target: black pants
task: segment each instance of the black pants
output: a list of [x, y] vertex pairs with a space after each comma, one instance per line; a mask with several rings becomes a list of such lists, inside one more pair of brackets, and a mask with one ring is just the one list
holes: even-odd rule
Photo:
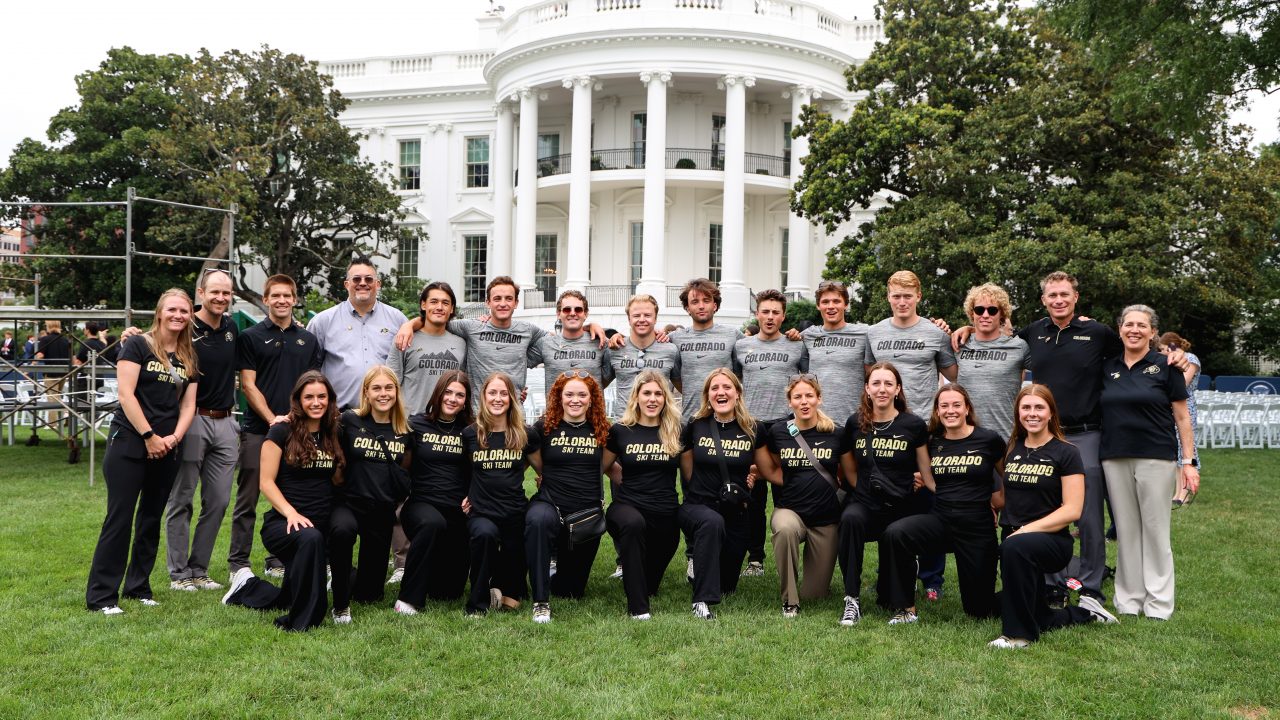
[[281, 629], [291, 631], [305, 631], [322, 624], [327, 610], [327, 596], [325, 591], [326, 541], [321, 525], [288, 532], [285, 520], [272, 512], [264, 521], [261, 533], [263, 544], [267, 550], [287, 563], [283, 583], [278, 588], [270, 582], [254, 577], [247, 581], [243, 587], [228, 599], [227, 603], [259, 610], [286, 609], [287, 613], [274, 619], [274, 624]]
[[471, 589], [466, 607], [469, 612], [486, 612], [489, 606], [490, 588], [498, 588], [504, 596], [522, 600], [527, 594], [524, 540], [525, 518], [522, 513], [505, 519], [496, 519], [473, 515], [468, 520], [470, 555], [470, 575]]
[[[551, 596], [574, 598], [583, 598], [592, 566], [599, 547], [599, 538], [576, 546], [571, 545], [555, 508], [549, 503], [533, 500], [526, 509], [524, 537], [532, 596], [534, 603], [548, 602]], [[550, 577], [550, 561], [553, 556], [558, 563], [555, 577]]]
[[469, 563], [467, 519], [459, 506], [439, 505], [425, 501], [411, 501], [402, 506], [400, 520], [410, 544], [398, 599], [420, 609], [428, 597], [439, 600], [454, 600], [463, 596]]
[[746, 512], [723, 515], [717, 508], [686, 502], [678, 510], [677, 517], [679, 524], [691, 542], [694, 565], [693, 602], [719, 603], [723, 594], [735, 592], [747, 549], [749, 534]]
[[624, 570], [623, 583], [629, 615], [650, 613], [649, 598], [657, 594], [661, 580], [674, 555], [680, 540], [675, 512], [657, 512], [643, 510], [627, 503], [616, 502], [611, 504], [606, 513], [607, 527], [617, 549]]
[[945, 553], [954, 551], [962, 603], [965, 613], [978, 619], [995, 616], [995, 582], [999, 552], [993, 515], [989, 507], [978, 507], [962, 511], [913, 515], [894, 522], [883, 533], [880, 543], [886, 552], [886, 565], [882, 565], [880, 572], [887, 575], [888, 603], [893, 610], [914, 607], [915, 560], [917, 555], [939, 554], [945, 561]]
[[[149, 578], [157, 556], [162, 515], [178, 470], [180, 448], [157, 460], [146, 460], [144, 445], [138, 458], [138, 444], [113, 439], [104, 458], [103, 472], [107, 489], [107, 509], [90, 569], [86, 593], [87, 609], [96, 610], [118, 604], [122, 579], [124, 597], [152, 599]], [[131, 525], [133, 543], [130, 549]]]
[[1051, 609], [1048, 604], [1047, 589], [1043, 579], [1044, 574], [1058, 572], [1065, 568], [1072, 557], [1073, 541], [1070, 536], [1039, 532], [1030, 532], [1006, 537], [1000, 548], [1000, 563], [1003, 588], [1001, 595], [1002, 617], [1002, 634], [1008, 637], [1036, 641], [1043, 632], [1070, 625], [1091, 622], [1094, 618], [1090, 613], [1078, 607], [1069, 605], [1062, 609]]
[[[925, 589], [941, 589], [943, 585], [946, 559], [945, 552], [935, 552], [923, 551], [917, 559], [919, 564], [917, 575]], [[933, 513], [935, 497], [934, 493], [926, 488], [921, 488], [912, 496], [917, 505], [917, 513]]]
[[[866, 543], [880, 540], [884, 531], [888, 526], [905, 517], [915, 514], [915, 507], [907, 502], [894, 509], [883, 508], [876, 511], [859, 502], [849, 502], [841, 513], [838, 531], [838, 562], [843, 576], [845, 595], [860, 599], [861, 578], [864, 552]], [[878, 542], [880, 571], [877, 582], [877, 599], [884, 606], [888, 601], [888, 563], [885, 543]]]
[[[348, 498], [334, 504], [330, 521], [329, 554], [332, 577], [333, 606], [339, 610], [349, 608], [351, 601], [365, 603], [376, 602], [383, 599], [393, 527], [395, 523], [395, 504], [374, 502], [359, 498]], [[358, 563], [353, 572], [352, 561], [357, 535], [360, 539]]]
[[749, 561], [763, 563], [765, 559], [765, 542], [767, 534], [767, 512], [769, 488], [770, 484], [761, 476], [756, 481], [750, 492], [750, 500], [747, 510], [748, 548], [747, 552]]

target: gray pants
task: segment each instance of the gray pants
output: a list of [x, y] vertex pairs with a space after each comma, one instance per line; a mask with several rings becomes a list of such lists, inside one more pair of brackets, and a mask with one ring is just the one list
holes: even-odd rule
[[[179, 469], [169, 498], [166, 519], [167, 567], [172, 580], [209, 576], [209, 563], [215, 541], [229, 501], [234, 468], [238, 456], [239, 430], [237, 421], [231, 416], [219, 419], [196, 415], [182, 445]], [[201, 489], [201, 510], [193, 537], [190, 532], [194, 495], [198, 482]]]
[[[240, 470], [237, 482], [237, 491], [232, 517], [230, 545], [228, 564], [230, 572], [234, 573], [241, 568], [249, 567], [256, 521], [256, 511], [260, 493], [259, 485], [261, 448], [266, 436], [245, 432], [242, 436], [240, 450]], [[265, 567], [283, 566], [278, 559], [268, 553]]]
[[1103, 597], [1102, 588], [1106, 574], [1105, 509], [1104, 505], [1107, 495], [1106, 481], [1100, 458], [1100, 446], [1101, 434], [1098, 430], [1066, 435], [1066, 439], [1078, 449], [1085, 468], [1085, 494], [1081, 517], [1078, 522], [1080, 548], [1078, 567], [1073, 562], [1064, 572], [1046, 576], [1046, 580], [1050, 585], [1065, 586], [1066, 579], [1073, 576], [1081, 582], [1084, 591]]

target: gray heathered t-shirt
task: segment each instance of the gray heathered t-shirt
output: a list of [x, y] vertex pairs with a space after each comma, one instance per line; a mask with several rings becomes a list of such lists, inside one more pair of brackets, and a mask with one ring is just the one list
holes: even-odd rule
[[1021, 338], [1014, 336], [1002, 336], [994, 340], [980, 341], [972, 336], [956, 355], [959, 368], [957, 380], [969, 393], [979, 424], [996, 432], [1003, 438], [1008, 439], [1012, 432], [1014, 421], [1014, 400], [1021, 387], [1023, 371], [1029, 367], [1029, 351], [1027, 343]]
[[611, 367], [615, 380], [614, 388], [615, 398], [614, 414], [620, 417], [628, 401], [635, 378], [644, 370], [653, 370], [665, 376], [674, 389], [674, 382], [680, 371], [680, 351], [674, 343], [663, 343], [654, 341], [642, 351], [634, 345], [628, 335], [623, 347], [610, 351]]
[[586, 333], [576, 339], [571, 340], [554, 333], [547, 333], [531, 344], [527, 357], [528, 367], [545, 366], [545, 387], [548, 392], [559, 375], [570, 370], [584, 370], [600, 384], [602, 389], [614, 378], [610, 362], [610, 351], [606, 348], [601, 348], [599, 342]]
[[934, 396], [938, 390], [938, 370], [956, 365], [948, 334], [921, 316], [910, 328], [899, 328], [892, 324], [892, 318], [887, 318], [871, 327], [868, 332], [870, 343], [868, 361], [873, 362], [890, 362], [896, 367], [903, 380], [903, 387], [911, 413], [923, 418], [930, 416]]
[[478, 405], [484, 380], [491, 374], [500, 371], [510, 375], [518, 391], [525, 389], [528, 351], [533, 342], [544, 335], [545, 331], [529, 322], [514, 319], [510, 327], [505, 329], [497, 328], [490, 324], [467, 319], [455, 319], [448, 322], [447, 330], [461, 337], [466, 341], [467, 357], [467, 372], [472, 380], [474, 391], [473, 405]]
[[447, 332], [441, 335], [432, 335], [421, 331], [414, 334], [410, 347], [403, 352], [393, 347], [388, 357], [388, 364], [401, 384], [407, 411], [410, 415], [424, 412], [440, 375], [448, 371], [464, 368], [467, 355], [465, 340], [457, 335]]
[[865, 374], [864, 366], [871, 363], [867, 333], [870, 327], [863, 323], [847, 323], [837, 330], [828, 330], [821, 326], [811, 326], [801, 333], [808, 352], [809, 371], [817, 377], [822, 386], [822, 410], [840, 425], [846, 424], [849, 417], [858, 410], [864, 388]]
[[737, 341], [743, 337], [741, 331], [734, 327], [716, 324], [705, 330], [682, 329], [670, 334], [670, 341], [680, 350], [680, 368], [683, 398], [683, 421], [688, 422], [701, 404], [702, 386], [707, 376], [714, 370], [721, 367], [728, 367], [740, 374], [733, 357], [733, 349]]
[[782, 419], [790, 416], [790, 409], [786, 394], [786, 387], [792, 376], [808, 371], [808, 354], [803, 341], [791, 341], [781, 336], [768, 342], [755, 335], [737, 340], [734, 352], [735, 362], [741, 369], [745, 400], [748, 411], [755, 419], [769, 421]]

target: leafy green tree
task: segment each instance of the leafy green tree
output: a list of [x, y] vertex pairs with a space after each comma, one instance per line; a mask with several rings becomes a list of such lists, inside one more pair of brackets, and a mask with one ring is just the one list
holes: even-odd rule
[[[1246, 299], [1244, 318], [1246, 330], [1242, 338], [1243, 349], [1250, 354], [1258, 354], [1280, 362], [1280, 218], [1271, 227], [1267, 250], [1259, 257], [1255, 271], [1259, 290]], [[1260, 162], [1268, 168], [1273, 184], [1269, 186], [1273, 204], [1280, 205], [1280, 184], [1275, 184], [1280, 177], [1280, 143], [1262, 146]]]

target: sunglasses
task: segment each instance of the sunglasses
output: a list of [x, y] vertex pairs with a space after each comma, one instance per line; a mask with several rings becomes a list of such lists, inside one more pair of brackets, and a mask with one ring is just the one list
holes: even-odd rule
[[571, 307], [567, 306], [561, 308], [560, 312], [567, 314], [585, 314], [586, 311], [584, 307]]
[[584, 370], [569, 370], [561, 373], [560, 377], [572, 379], [585, 379], [591, 376]]
[[973, 314], [976, 316], [988, 315], [994, 317], [999, 315], [1001, 311], [998, 306], [973, 306]]
[[368, 284], [371, 285], [377, 281], [377, 276], [351, 276], [346, 279], [354, 285]]

